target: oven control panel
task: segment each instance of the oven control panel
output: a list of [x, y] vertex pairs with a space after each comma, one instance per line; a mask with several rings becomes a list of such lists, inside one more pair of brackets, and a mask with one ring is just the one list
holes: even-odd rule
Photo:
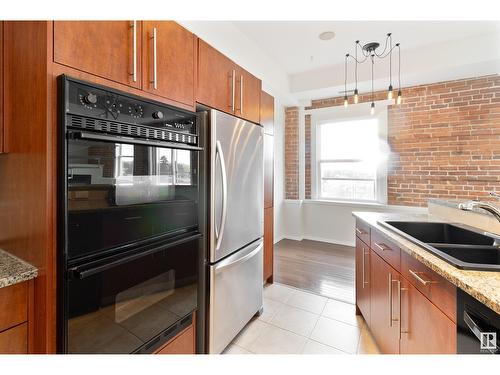
[[150, 128], [166, 130], [184, 134], [197, 135], [196, 120], [195, 114], [179, 109], [174, 108], [157, 102], [146, 100], [110, 89], [92, 85], [72, 80], [66, 80], [67, 88], [67, 96], [65, 102], [65, 108], [66, 114], [102, 119], [113, 122], [124, 123], [146, 126]]

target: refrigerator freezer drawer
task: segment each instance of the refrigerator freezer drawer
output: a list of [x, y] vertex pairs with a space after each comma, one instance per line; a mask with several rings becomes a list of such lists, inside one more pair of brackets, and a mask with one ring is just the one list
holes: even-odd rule
[[263, 283], [263, 241], [259, 239], [236, 253], [215, 264], [210, 267], [210, 310], [209, 339], [209, 354], [221, 353], [226, 347], [257, 312], [262, 308], [263, 301], [262, 297]]

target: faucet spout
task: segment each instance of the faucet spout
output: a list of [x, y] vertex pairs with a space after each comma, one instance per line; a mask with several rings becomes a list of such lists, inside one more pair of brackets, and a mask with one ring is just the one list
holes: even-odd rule
[[458, 207], [460, 209], [466, 211], [471, 211], [475, 208], [479, 208], [484, 210], [490, 213], [500, 222], [500, 209], [491, 203], [478, 201], [470, 201], [468, 202], [460, 203]]

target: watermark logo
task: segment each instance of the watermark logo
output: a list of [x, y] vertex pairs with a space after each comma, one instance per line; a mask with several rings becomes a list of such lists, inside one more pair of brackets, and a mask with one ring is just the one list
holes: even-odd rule
[[480, 332], [480, 348], [482, 349], [489, 350], [493, 350], [497, 349], [496, 342], [497, 344], [496, 332]]

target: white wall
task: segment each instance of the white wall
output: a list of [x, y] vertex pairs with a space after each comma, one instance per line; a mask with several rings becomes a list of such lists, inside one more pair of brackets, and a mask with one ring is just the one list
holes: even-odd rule
[[283, 218], [284, 188], [284, 126], [285, 116], [284, 112], [285, 108], [278, 99], [275, 99], [274, 120], [274, 242], [276, 243], [284, 237], [285, 225]]
[[281, 211], [284, 222], [283, 234], [283, 238], [298, 240], [307, 239], [325, 242], [354, 246], [355, 244], [355, 232], [354, 230], [355, 222], [352, 212], [357, 211], [394, 212], [428, 212], [426, 208], [380, 205], [372, 204], [357, 204], [304, 200], [284, 200]]

